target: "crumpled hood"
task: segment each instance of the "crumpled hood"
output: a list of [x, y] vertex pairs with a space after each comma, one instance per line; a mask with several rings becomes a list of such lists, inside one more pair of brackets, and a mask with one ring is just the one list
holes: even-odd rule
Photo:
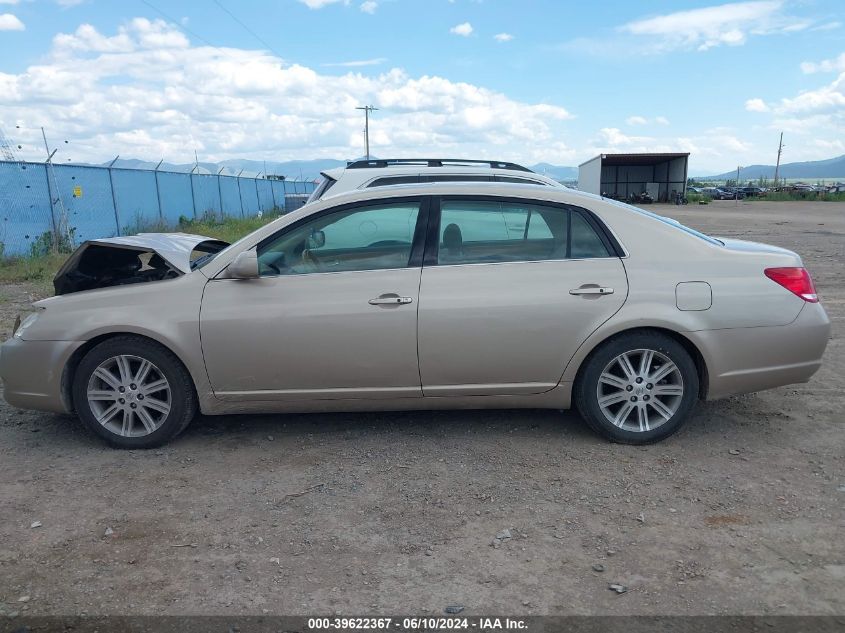
[[136, 235], [89, 240], [83, 243], [68, 259], [60, 269], [54, 279], [54, 287], [57, 295], [109, 287], [167, 280], [191, 272], [191, 256], [193, 252], [215, 253], [228, 246], [227, 242], [207, 237], [182, 233], [141, 233]]
[[226, 242], [208, 237], [184, 233], [140, 233], [136, 235], [94, 239], [84, 243], [81, 248], [90, 243], [111, 246], [123, 246], [131, 248], [152, 251], [158, 254], [171, 265], [184, 273], [191, 272], [191, 254], [200, 244], [207, 243], [209, 252], [213, 252], [217, 246], [217, 251], [230, 245]]

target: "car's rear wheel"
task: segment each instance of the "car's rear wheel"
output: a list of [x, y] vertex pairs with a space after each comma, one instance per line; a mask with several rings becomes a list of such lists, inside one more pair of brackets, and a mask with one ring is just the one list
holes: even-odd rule
[[620, 335], [603, 344], [591, 355], [579, 376], [575, 389], [576, 406], [590, 427], [613, 441], [632, 444], [644, 444], [662, 440], [677, 431], [686, 421], [698, 397], [699, 379], [695, 363], [685, 348], [674, 339], [658, 332], [645, 331]]
[[105, 341], [92, 348], [83, 358], [76, 370], [72, 387], [74, 406], [79, 416], [88, 428], [115, 447], [131, 449], [151, 448], [162, 445], [182, 432], [194, 416], [196, 409], [196, 398], [190, 375], [173, 353], [155, 342], [132, 336], [119, 336]]

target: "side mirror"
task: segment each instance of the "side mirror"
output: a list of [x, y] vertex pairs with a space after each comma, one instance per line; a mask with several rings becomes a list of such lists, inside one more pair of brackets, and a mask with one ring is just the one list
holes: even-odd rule
[[239, 253], [227, 268], [227, 277], [237, 279], [251, 279], [259, 277], [259, 268], [258, 264], [257, 253], [255, 248]]
[[320, 248], [324, 246], [326, 240], [324, 231], [320, 230], [315, 230], [311, 232], [311, 233], [307, 241], [307, 249], [311, 250]]

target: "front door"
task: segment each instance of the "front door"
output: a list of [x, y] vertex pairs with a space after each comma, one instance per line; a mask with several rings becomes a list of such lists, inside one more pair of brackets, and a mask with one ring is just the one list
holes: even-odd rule
[[431, 234], [422, 275], [419, 303], [419, 340], [420, 372], [424, 396], [496, 395], [542, 393], [557, 385], [569, 360], [587, 337], [622, 306], [627, 294], [627, 280], [623, 266], [611, 243], [588, 213], [564, 206], [491, 198], [442, 198], [438, 231]]
[[421, 250], [412, 258], [415, 243], [423, 239], [425, 220], [421, 199], [392, 200], [388, 203], [338, 207], [285, 228], [257, 246], [261, 278], [248, 280], [220, 279], [210, 280], [204, 292], [200, 317], [203, 352], [210, 381], [217, 397], [229, 400], [277, 400], [409, 397], [421, 397], [416, 341], [418, 291], [421, 269]]

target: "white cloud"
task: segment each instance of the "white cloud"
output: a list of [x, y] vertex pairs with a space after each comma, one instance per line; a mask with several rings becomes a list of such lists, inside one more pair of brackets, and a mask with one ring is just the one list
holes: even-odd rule
[[[735, 164], [737, 160], [745, 164], [760, 162], [753, 145], [736, 135], [732, 130], [725, 128], [715, 128], [706, 130], [693, 136], [636, 136], [626, 135], [617, 128], [601, 128], [589, 146], [587, 155], [618, 152], [623, 153], [656, 152], [689, 152], [700, 170], [710, 170], [712, 174], [724, 170], [726, 165]], [[711, 167], [700, 167], [708, 163]]]
[[370, 14], [374, 14], [379, 4], [374, 0], [365, 0], [359, 7], [361, 11]]
[[499, 42], [508, 42], [513, 40], [514, 36], [509, 33], [504, 32], [494, 35], [494, 39]]
[[780, 113], [809, 115], [810, 114], [831, 113], [845, 119], [845, 71], [837, 79], [830, 84], [817, 89], [804, 91], [792, 98], [784, 98], [775, 110]]
[[648, 39], [646, 46], [652, 53], [676, 49], [696, 49], [701, 51], [722, 45], [736, 46], [744, 44], [750, 35], [764, 35], [802, 30], [812, 25], [812, 21], [787, 15], [783, 11], [785, 0], [757, 0], [746, 2], [739, 2], [687, 10], [635, 20], [619, 27], [620, 32]]
[[113, 33], [103, 33], [88, 24], [54, 38], [52, 48], [39, 62], [18, 73], [0, 72], [0, 107], [8, 121], [23, 121], [15, 140], [24, 146], [21, 158], [38, 158], [38, 127], [45, 124], [55, 136], [69, 139], [75, 161], [101, 161], [116, 154], [147, 159], [192, 160], [195, 148], [202, 159], [253, 158], [355, 157], [362, 153], [361, 117], [355, 106], [369, 102], [379, 108], [371, 120], [371, 149], [398, 155], [437, 153], [463, 155], [500, 154], [512, 160], [571, 164], [576, 154], [559, 139], [567, 137], [566, 123], [573, 115], [558, 105], [520, 101], [484, 87], [428, 75], [412, 76], [399, 68], [367, 75], [363, 68], [333, 74], [286, 62], [266, 51], [193, 45], [176, 27], [161, 20], [133, 19]]
[[57, 4], [65, 8], [69, 8], [72, 7], [77, 6], [87, 1], [88, 0], [55, 0]]
[[[836, 79], [825, 85], [801, 91], [795, 95], [766, 103], [759, 99], [751, 99], [746, 102], [746, 110], [770, 113], [769, 129], [776, 131], [785, 131], [802, 137], [801, 143], [796, 143], [793, 150], [796, 157], [800, 156], [806, 159], [819, 157], [812, 150], [823, 146], [813, 141], [811, 137], [830, 139], [845, 138], [845, 66], [841, 70]], [[817, 64], [819, 72], [833, 71], [839, 68], [841, 57], [835, 60], [827, 60]]]
[[18, 4], [20, 0], [0, 0], [0, 5], [14, 5]]
[[810, 74], [824, 72], [834, 72], [845, 71], [845, 53], [841, 53], [837, 58], [825, 60], [817, 63], [811, 62], [803, 62], [801, 65], [801, 70], [806, 74]]
[[832, 21], [830, 22], [824, 23], [814, 27], [810, 30], [815, 31], [823, 31], [834, 30], [838, 29], [842, 26], [842, 22], [836, 21]]
[[25, 30], [25, 24], [16, 16], [9, 13], [0, 14], [0, 31], [21, 31]]
[[651, 124], [662, 125], [669, 125], [669, 120], [663, 116], [657, 116], [652, 119], [637, 115], [629, 116], [625, 121], [628, 126], [639, 126]]
[[768, 112], [770, 108], [762, 99], [758, 98], [750, 98], [745, 103], [745, 109], [750, 112]]
[[622, 131], [617, 128], [602, 128], [599, 132], [599, 137], [607, 146], [614, 147], [649, 144], [655, 140], [650, 137], [625, 135]]
[[455, 26], [450, 29], [450, 33], [461, 36], [466, 37], [470, 36], [473, 32], [473, 27], [469, 22], [465, 22]]
[[304, 4], [310, 9], [320, 9], [328, 5], [333, 4], [340, 2], [343, 2], [343, 4], [348, 5], [350, 0], [298, 0]]
[[361, 67], [379, 65], [387, 61], [387, 58], [372, 58], [374, 59], [360, 60], [355, 60], [343, 62], [326, 63], [321, 65], [325, 67]]

